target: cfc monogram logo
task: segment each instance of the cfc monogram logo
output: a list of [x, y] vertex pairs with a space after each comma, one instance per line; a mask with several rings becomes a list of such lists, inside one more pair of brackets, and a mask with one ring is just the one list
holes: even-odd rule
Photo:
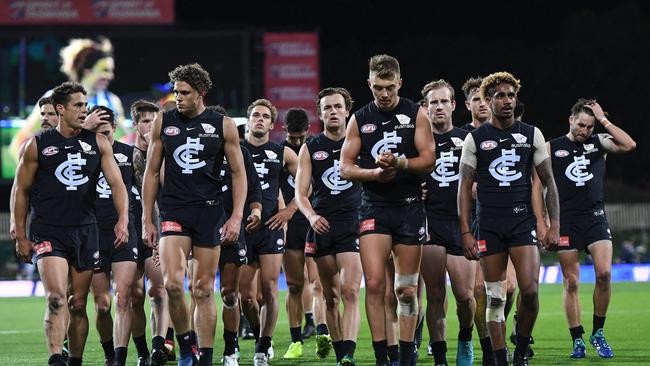
[[295, 189], [296, 185], [295, 187], [295, 180], [293, 176], [289, 175], [287, 178], [287, 182], [289, 185], [291, 187]]
[[454, 155], [452, 151], [448, 152], [441, 152], [440, 157], [436, 161], [436, 166], [435, 170], [431, 174], [432, 178], [439, 182], [439, 187], [448, 187], [450, 183], [459, 180], [459, 173], [454, 171], [453, 169], [456, 163], [458, 163], [459, 159], [458, 157]]
[[194, 170], [202, 167], [206, 165], [205, 161], [201, 160], [193, 156], [204, 150], [204, 145], [200, 143], [200, 138], [193, 138], [187, 137], [186, 143], [176, 148], [173, 154], [174, 159], [178, 165], [183, 169], [181, 174], [192, 174]]
[[327, 187], [331, 190], [331, 195], [338, 195], [343, 191], [351, 187], [352, 183], [345, 180], [340, 180], [340, 173], [339, 160], [334, 160], [333, 166], [328, 169], [322, 174], [321, 178], [323, 183]]
[[[397, 131], [390, 132], [383, 132], [383, 139], [378, 141], [371, 149], [371, 153], [374, 159], [377, 159], [380, 153], [384, 151], [390, 150], [397, 149], [398, 144], [402, 143], [402, 137], [397, 136]], [[403, 157], [403, 155], [397, 155], [397, 157]]]
[[[112, 194], [111, 188], [107, 182], [102, 172], [100, 175], [98, 182], [96, 186], [96, 190], [99, 195], [97, 196], [100, 198], [109, 198]], [[139, 200], [139, 196], [138, 194], [138, 198]]]
[[522, 173], [510, 169], [514, 166], [516, 162], [519, 162], [521, 157], [515, 153], [515, 149], [502, 149], [502, 156], [494, 160], [489, 166], [489, 172], [494, 178], [500, 182], [498, 186], [510, 186], [510, 182], [514, 181], [522, 177]]
[[590, 164], [590, 160], [585, 158], [584, 155], [574, 157], [574, 162], [569, 165], [565, 170], [565, 174], [567, 178], [576, 183], [576, 186], [584, 186], [586, 182], [593, 178], [593, 174], [583, 171], [587, 169]]
[[86, 164], [86, 159], [81, 159], [81, 153], [72, 154], [68, 152], [67, 157], [67, 161], [62, 162], [55, 170], [55, 175], [58, 180], [66, 186], [66, 190], [72, 191], [76, 191], [78, 186], [82, 185], [88, 182], [89, 178], [81, 174], [76, 173], [81, 170]]
[[260, 178], [260, 182], [262, 190], [265, 190], [271, 186], [263, 180], [268, 172], [269, 174], [269, 169], [265, 167], [265, 163], [254, 163], [255, 168], [259, 178]]

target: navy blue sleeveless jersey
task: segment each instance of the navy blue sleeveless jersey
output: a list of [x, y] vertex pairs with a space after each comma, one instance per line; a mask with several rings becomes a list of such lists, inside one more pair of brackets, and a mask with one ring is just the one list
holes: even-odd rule
[[573, 142], [566, 136], [559, 137], [550, 141], [551, 155], [553, 171], [559, 194], [560, 204], [561, 221], [572, 218], [589, 217], [596, 215], [604, 215], [604, 193], [603, 180], [606, 170], [605, 156], [607, 152], [602, 145], [600, 139], [597, 135], [593, 135], [583, 143]]
[[446, 220], [458, 220], [457, 203], [457, 194], [458, 190], [460, 158], [464, 141], [468, 131], [455, 127], [450, 131], [443, 134], [433, 134], [435, 145], [436, 143], [436, 165], [434, 171], [426, 177], [427, 189], [426, 210], [429, 217]]
[[[247, 180], [247, 192], [246, 201], [243, 213], [250, 213], [249, 206], [251, 202], [262, 202], [262, 192], [259, 179], [250, 153], [247, 149], [240, 144]], [[231, 214], [233, 209], [232, 184], [232, 176], [227, 159], [224, 158], [221, 170], [223, 199], [223, 206], [226, 213]], [[245, 217], [249, 216], [247, 214], [243, 216]]]
[[[382, 151], [390, 151], [398, 157], [411, 158], [418, 156], [414, 141], [417, 115], [420, 106], [407, 98], [400, 98], [398, 105], [390, 112], [381, 111], [373, 101], [354, 113], [361, 141], [360, 158], [360, 167], [366, 169], [377, 169], [376, 160]], [[396, 177], [388, 183], [375, 182], [363, 182], [363, 199], [374, 204], [385, 205], [398, 204], [415, 199], [420, 196], [420, 183], [424, 178], [415, 174], [399, 170]]]
[[347, 220], [355, 218], [361, 202], [361, 184], [344, 180], [340, 176], [339, 160], [344, 140], [335, 141], [330, 139], [322, 133], [305, 144], [311, 159], [312, 173], [311, 180], [313, 189], [311, 201], [314, 211], [318, 214], [325, 217], [329, 220]]
[[[101, 172], [96, 187], [97, 196], [96, 207], [96, 216], [98, 221], [116, 223], [118, 219], [118, 215], [114, 205], [111, 188]], [[127, 194], [130, 194], [133, 187], [133, 147], [118, 141], [114, 141], [113, 148], [113, 156], [120, 170], [123, 182], [126, 186]]]
[[[285, 203], [287, 204], [293, 200], [295, 195], [295, 181], [293, 176], [289, 172], [285, 167], [281, 172], [280, 181], [280, 187]], [[308, 221], [304, 215], [298, 209], [289, 222], [302, 223], [307, 223]], [[299, 153], [299, 149], [296, 149], [285, 140], [282, 145], [289, 148], [293, 151], [298, 155]]]
[[207, 109], [196, 118], [187, 118], [176, 109], [163, 113], [162, 127], [160, 132], [163, 145], [165, 162], [165, 175], [162, 190], [161, 211], [179, 207], [203, 207], [221, 204], [221, 185], [220, 172], [224, 154], [223, 115]]
[[466, 130], [466, 131], [470, 132], [476, 129], [472, 124], [472, 122], [469, 122], [460, 127], [460, 129]]
[[262, 221], [264, 222], [278, 211], [278, 204], [280, 176], [284, 163], [284, 147], [273, 142], [269, 141], [260, 146], [255, 146], [245, 140], [242, 145], [249, 150], [259, 179], [262, 191]]
[[57, 129], [50, 129], [36, 137], [38, 160], [38, 168], [33, 184], [33, 193], [30, 198], [32, 223], [59, 226], [76, 226], [96, 223], [95, 208], [96, 193], [95, 189], [101, 170], [101, 156], [97, 142], [96, 133], [82, 129], [78, 135], [70, 138], [63, 137]]
[[533, 167], [534, 139], [535, 131], [534, 127], [521, 122], [515, 121], [511, 127], [503, 130], [495, 128], [489, 122], [471, 132], [476, 146], [477, 164], [476, 168], [477, 192], [477, 211], [479, 216], [492, 217], [512, 216], [527, 213], [532, 214], [531, 197], [531, 171]]

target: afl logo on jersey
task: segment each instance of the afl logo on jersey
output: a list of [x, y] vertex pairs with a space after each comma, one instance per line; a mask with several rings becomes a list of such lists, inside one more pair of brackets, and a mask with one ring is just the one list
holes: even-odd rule
[[59, 150], [56, 146], [47, 146], [49, 147], [45, 147], [42, 151], [42, 154], [45, 156], [51, 156], [56, 154], [60, 151]]
[[566, 150], [558, 150], [553, 154], [557, 157], [565, 157], [569, 155], [569, 152]]
[[374, 132], [377, 128], [377, 126], [373, 124], [365, 124], [360, 129], [362, 133], [370, 133]]
[[172, 126], [170, 126], [165, 128], [164, 133], [165, 135], [172, 136], [178, 135], [180, 133], [180, 129], [178, 127]]
[[480, 145], [480, 148], [483, 150], [491, 150], [497, 147], [497, 142], [492, 140], [485, 140], [487, 141], [483, 141]]
[[316, 151], [312, 156], [314, 160], [318, 160], [319, 161], [327, 159], [327, 158], [329, 155], [327, 152], [323, 151]]

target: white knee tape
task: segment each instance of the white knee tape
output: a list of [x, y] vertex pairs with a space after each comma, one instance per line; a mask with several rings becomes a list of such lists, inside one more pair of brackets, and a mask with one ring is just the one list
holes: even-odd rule
[[485, 282], [487, 299], [486, 314], [486, 322], [505, 322], [505, 317], [504, 313], [506, 298], [506, 293], [507, 289], [506, 285], [506, 281], [498, 281], [494, 282]]
[[398, 314], [401, 316], [408, 316], [410, 317], [417, 316], [418, 312], [417, 289], [419, 277], [418, 273], [407, 275], [402, 275], [395, 273], [395, 288], [399, 290], [410, 287], [414, 288], [413, 296], [407, 296], [400, 294], [397, 296], [398, 306]]

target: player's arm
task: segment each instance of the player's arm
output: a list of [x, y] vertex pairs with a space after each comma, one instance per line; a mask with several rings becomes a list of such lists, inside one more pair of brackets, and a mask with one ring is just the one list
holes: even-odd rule
[[546, 196], [545, 201], [549, 219], [550, 225], [544, 238], [539, 238], [544, 248], [548, 250], [557, 245], [559, 241], [559, 218], [560, 214], [559, 199], [559, 195], [554, 178], [550, 159], [544, 137], [539, 129], [535, 127], [533, 159], [534, 166], [542, 185], [546, 191]]
[[26, 221], [30, 191], [38, 168], [38, 155], [36, 138], [32, 137], [27, 141], [24, 155], [20, 160], [17, 168], [14, 186], [12, 190], [11, 203], [10, 211], [12, 212], [13, 218], [15, 225], [16, 251], [18, 257], [26, 263], [31, 263], [33, 247], [31, 241], [27, 239], [26, 232]]
[[364, 169], [355, 164], [361, 149], [361, 139], [359, 133], [355, 116], [353, 115], [348, 122], [346, 130], [346, 137], [341, 151], [340, 170], [340, 175], [343, 179], [357, 182], [380, 181], [387, 182], [394, 178], [396, 174], [395, 168], [383, 169], [379, 168], [371, 169]]
[[112, 147], [106, 137], [100, 134], [96, 135], [97, 142], [101, 156], [101, 169], [107, 182], [111, 188], [113, 201], [118, 215], [118, 220], [114, 228], [116, 238], [113, 244], [117, 248], [125, 245], [128, 241], [129, 233], [128, 229], [129, 213], [129, 200], [127, 191], [118, 166], [114, 158]]
[[[146, 165], [146, 153], [134, 147], [133, 152], [133, 159], [134, 181], [134, 185], [138, 191], [141, 198], [141, 204], [142, 206], [143, 186], [143, 181]], [[157, 202], [154, 202], [153, 213], [153, 217], [152, 215], [153, 222], [157, 225], [159, 214]]]
[[245, 228], [248, 232], [256, 231], [262, 227], [261, 219], [262, 203], [262, 190], [260, 181], [256, 171], [249, 151], [242, 147], [242, 155], [246, 155], [244, 159], [248, 184], [247, 200], [250, 213], [247, 219], [247, 224]]
[[[277, 229], [283, 226], [291, 219], [298, 209], [295, 199], [288, 202], [284, 201], [284, 207], [280, 206], [278, 212], [267, 220], [266, 225], [273, 230]], [[284, 168], [288, 171], [291, 176], [295, 177], [298, 165], [298, 158], [293, 150], [285, 146], [284, 149]], [[280, 190], [280, 197], [282, 194]]]
[[158, 192], [160, 181], [160, 174], [163, 158], [163, 146], [160, 134], [162, 123], [162, 114], [157, 114], [156, 118], [154, 119], [150, 134], [150, 143], [147, 152], [146, 166], [143, 177], [141, 197], [143, 209], [142, 216], [142, 234], [145, 245], [153, 248], [157, 247], [158, 241], [158, 228], [154, 225], [152, 217], [154, 205]]
[[232, 181], [232, 187], [233, 209], [231, 215], [223, 226], [223, 230], [221, 236], [221, 241], [227, 243], [234, 243], [238, 240], [243, 212], [244, 205], [246, 201], [247, 187], [247, 183], [246, 172], [239, 142], [239, 136], [234, 121], [228, 117], [224, 117], [223, 121], [224, 143], [224, 151], [230, 168]]
[[299, 164], [296, 179], [295, 197], [294, 198], [300, 210], [308, 220], [311, 226], [317, 234], [324, 234], [328, 232], [330, 228], [329, 222], [323, 217], [317, 214], [314, 210], [309, 199], [312, 176], [312, 166], [310, 154], [307, 145], [303, 145], [300, 150], [298, 158]]
[[599, 134], [598, 137], [601, 143], [607, 152], [616, 153], [623, 153], [633, 151], [636, 147], [636, 142], [632, 139], [630, 135], [610, 121], [609, 121], [601, 107], [597, 102], [592, 102], [594, 103], [584, 105], [585, 107], [591, 109], [594, 114], [595, 119], [599, 121], [603, 127], [607, 130], [608, 134]]
[[[15, 198], [16, 182], [16, 176], [14, 178], [10, 195], [10, 231], [9, 233], [12, 240], [16, 239], [15, 228], [15, 222], [13, 212], [14, 202]], [[20, 147], [18, 153], [18, 161], [20, 162], [25, 152], [27, 145], [28, 139]]]
[[531, 201], [534, 214], [536, 218], [536, 237], [539, 239], [544, 238], [548, 229], [548, 226], [546, 218], [546, 210], [544, 202], [543, 186], [541, 182], [537, 173], [536, 169], [532, 169]]
[[459, 184], [458, 188], [457, 201], [461, 234], [460, 233], [465, 257], [471, 260], [478, 260], [478, 250], [476, 240], [474, 234], [471, 230], [471, 214], [473, 201], [472, 188], [475, 180], [477, 159], [476, 154], [476, 146], [472, 134], [468, 134], [465, 138], [461, 155]]

